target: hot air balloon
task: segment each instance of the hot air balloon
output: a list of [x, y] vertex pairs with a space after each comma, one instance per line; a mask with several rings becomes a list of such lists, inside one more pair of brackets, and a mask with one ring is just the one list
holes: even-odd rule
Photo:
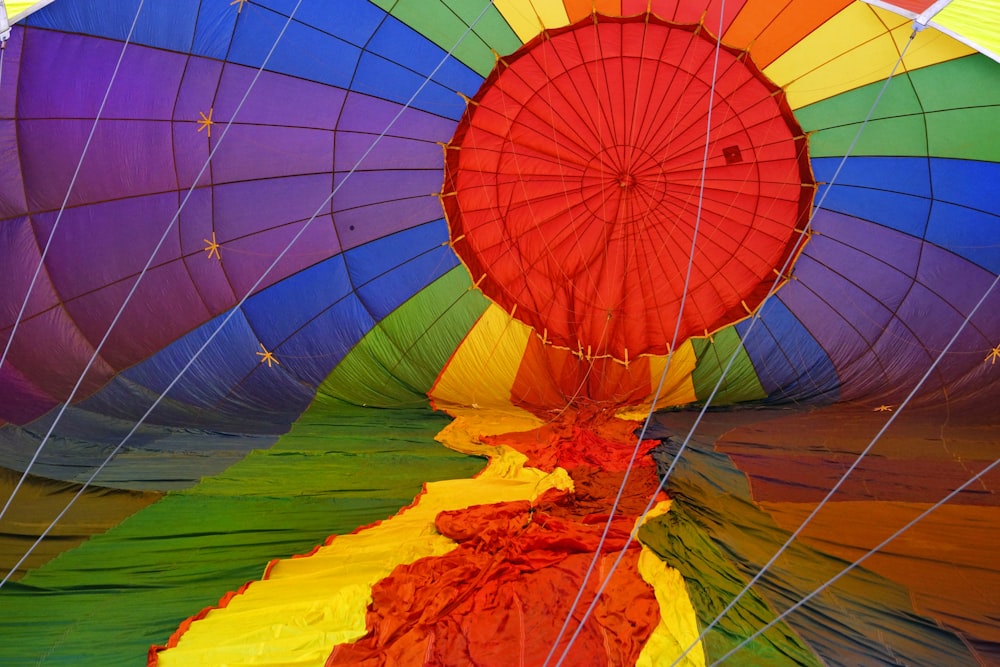
[[992, 0], [865, 2], [858, 0], [243, 0], [231, 1], [60, 0], [6, 5], [0, 80], [0, 457], [3, 475], [0, 660], [3, 664], [300, 665], [1000, 664], [997, 473], [1000, 274], [1000, 4]]

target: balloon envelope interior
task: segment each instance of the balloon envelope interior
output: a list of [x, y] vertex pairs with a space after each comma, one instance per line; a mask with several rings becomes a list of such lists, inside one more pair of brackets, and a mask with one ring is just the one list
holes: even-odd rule
[[[2, 663], [132, 664], [152, 646], [150, 664], [214, 662], [400, 663], [431, 650], [440, 664], [498, 664], [515, 647], [538, 663], [559, 640], [576, 662], [598, 655], [609, 664], [672, 662], [687, 646], [712, 663], [773, 620], [752, 646], [754, 664], [897, 661], [932, 665], [1000, 662], [994, 501], [1000, 330], [1000, 65], [996, 60], [1000, 8], [992, 1], [869, 3], [848, 0], [338, 1], [171, 2], [59, 0], [33, 8], [10, 2], [0, 73], [0, 464], [4, 469], [3, 562], [17, 573], [0, 591], [12, 611], [0, 625]], [[574, 648], [556, 635], [573, 596], [597, 599], [583, 572], [606, 556], [595, 518], [611, 516], [607, 535], [628, 562]], [[918, 516], [921, 521], [786, 618], [778, 616]], [[512, 633], [514, 609], [537, 625], [530, 640]], [[438, 602], [399, 595], [409, 589], [432, 590]], [[27, 545], [52, 530], [24, 562]]]

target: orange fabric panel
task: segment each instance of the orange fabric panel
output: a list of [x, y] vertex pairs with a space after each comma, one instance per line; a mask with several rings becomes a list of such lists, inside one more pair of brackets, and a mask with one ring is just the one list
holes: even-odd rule
[[[719, 16], [722, 0], [697, 1], [685, 0], [622, 0], [622, 13], [626, 15], [637, 14], [647, 11], [647, 5], [650, 12], [664, 19], [679, 23], [699, 23], [703, 22], [714, 35], [719, 31]], [[739, 11], [744, 3], [738, 0], [727, 0], [724, 9], [723, 26], [728, 26]]]
[[[614, 418], [610, 412], [565, 410], [548, 422], [535, 430], [482, 437], [483, 441], [489, 444], [510, 446], [528, 457], [528, 465], [549, 472], [560, 466], [567, 470], [583, 465], [603, 470], [622, 471], [626, 469], [636, 444], [636, 431], [642, 426], [639, 422]], [[659, 441], [646, 439], [641, 445], [640, 456], [645, 456]]]
[[564, 0], [564, 4], [570, 23], [574, 22], [592, 14], [597, 13], [609, 15], [619, 15], [622, 13], [621, 0]]
[[512, 402], [527, 409], [534, 407], [563, 406], [580, 396], [586, 396], [590, 399], [620, 406], [639, 403], [653, 392], [650, 378], [649, 360], [644, 356], [630, 362], [627, 367], [622, 363], [606, 358], [588, 360], [582, 359], [565, 349], [543, 344], [537, 337], [531, 336], [528, 342], [511, 390]]
[[[548, 653], [597, 548], [604, 525], [603, 520], [575, 521], [536, 510], [527, 502], [510, 502], [440, 513], [436, 527], [443, 534], [459, 542], [459, 547], [445, 556], [422, 559], [400, 568], [374, 588], [368, 619], [369, 633], [356, 643], [336, 645], [325, 664], [365, 666], [540, 664]], [[636, 572], [640, 545], [633, 543], [566, 658], [569, 665], [634, 665], [642, 648], [659, 621], [659, 610], [652, 589]], [[621, 517], [613, 522], [595, 573], [607, 572], [632, 530], [633, 518]], [[593, 575], [585, 587], [577, 618], [590, 603], [602, 577]]]
[[758, 67], [765, 68], [807, 35], [850, 4], [854, 0], [839, 0], [821, 3], [788, 1], [783, 6], [771, 0], [749, 0], [724, 35], [724, 43], [739, 48], [750, 48], [750, 55]]

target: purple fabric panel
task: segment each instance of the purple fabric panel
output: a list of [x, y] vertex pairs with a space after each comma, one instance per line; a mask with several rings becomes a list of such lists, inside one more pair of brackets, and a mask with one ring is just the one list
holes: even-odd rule
[[[13, 343], [6, 363], [10, 363], [27, 376], [44, 392], [59, 400], [67, 398], [93, 352], [93, 348], [81, 333], [69, 314], [63, 308], [51, 310], [22, 322]], [[113, 370], [99, 357], [89, 372], [78, 394], [78, 398], [88, 395], [105, 383], [113, 375]]]
[[18, 154], [16, 129], [14, 121], [16, 93], [18, 86], [22, 39], [23, 31], [15, 26], [7, 42], [4, 58], [3, 80], [0, 86], [0, 120], [0, 149], [0, 220], [24, 214], [27, 210], [21, 171], [20, 158]]
[[[41, 250], [37, 244], [34, 232], [28, 218], [21, 217], [0, 222], [0, 270], [0, 334], [12, 327], [24, 300], [31, 280], [39, 261]], [[31, 317], [47, 309], [57, 306], [59, 299], [50, 282], [47, 273], [43, 270], [39, 275], [24, 313], [23, 317]]]
[[[112, 201], [79, 208], [70, 208], [64, 211], [47, 257], [46, 266], [54, 286], [64, 301], [138, 273], [143, 267], [177, 210], [177, 194], [168, 194]], [[55, 212], [35, 215], [34, 221], [39, 246], [43, 245], [51, 232], [56, 216]], [[160, 249], [154, 263], [161, 263], [179, 257], [176, 225]]]
[[0, 370], [0, 425], [4, 422], [12, 422], [16, 424], [24, 424], [40, 416], [55, 406], [57, 402], [29, 381], [8, 360]]
[[341, 240], [346, 250], [399, 231], [442, 218], [443, 215], [438, 197], [425, 195], [409, 199], [381, 202], [368, 206], [337, 212], [334, 219]]
[[[70, 198], [70, 206], [124, 197], [162, 192], [176, 187], [172, 155], [171, 126], [168, 122], [104, 120], [98, 124]], [[85, 120], [21, 120], [18, 125], [21, 158], [29, 205], [32, 211], [58, 209], [64, 198], [90, 132], [92, 121]]]
[[[209, 152], [208, 127], [199, 131], [201, 115], [211, 116], [214, 123], [216, 118], [211, 106], [221, 73], [222, 63], [202, 58], [191, 58], [180, 85], [173, 113], [173, 151], [179, 187], [186, 189], [190, 187], [196, 176], [208, 160]], [[200, 183], [204, 185], [210, 182], [210, 171], [206, 169]], [[218, 124], [212, 127], [213, 138], [220, 136], [222, 129]]]
[[[241, 237], [228, 242], [222, 247], [224, 268], [237, 297], [243, 297], [305, 224], [305, 220], [284, 226], [263, 230], [250, 236]], [[257, 292], [307, 267], [329, 258], [337, 253], [338, 243], [329, 215], [323, 215], [316, 218], [259, 286]]]
[[[209, 315], [182, 262], [173, 261], [167, 264], [152, 268], [145, 275], [114, 328], [102, 351], [102, 356], [118, 371], [135, 364], [208, 319]], [[122, 282], [109, 285], [97, 291], [88, 293], [67, 303], [65, 309], [80, 329], [95, 346], [100, 341], [135, 281], [131, 278]]]
[[[893, 405], [898, 404], [915, 385], [932, 360], [923, 348], [920, 341], [908, 327], [905, 321], [894, 319], [887, 324], [881, 336], [873, 343], [870, 351], [838, 369], [842, 383], [841, 396], [842, 400], [875, 400]], [[899, 314], [905, 317], [905, 312], [912, 300], [906, 299]]]
[[390, 124], [399, 112], [402, 105], [359, 93], [350, 93], [345, 103], [342, 116], [337, 126], [338, 130], [366, 133], [377, 135], [386, 130], [386, 135], [403, 136], [430, 141], [449, 142], [457, 126], [456, 121], [411, 108], [407, 108], [390, 128]]
[[[906, 275], [914, 275], [920, 258], [921, 246], [918, 239], [893, 229], [851, 216], [821, 209], [815, 215], [812, 227], [819, 235], [829, 237], [844, 245], [887, 262]], [[809, 252], [812, 240], [805, 248]]]
[[[215, 227], [219, 243], [225, 242], [290, 223], [309, 219], [330, 194], [330, 177], [327, 173], [218, 185], [213, 188], [213, 204]], [[335, 246], [322, 248], [330, 257], [340, 249]], [[329, 204], [324, 204], [321, 215], [330, 212]]]
[[207, 309], [211, 314], [216, 315], [227, 310], [235, 304], [237, 299], [230, 286], [225, 271], [225, 262], [231, 259], [225, 249], [220, 248], [220, 257], [209, 257], [205, 248], [212, 239], [213, 226], [212, 213], [212, 190], [206, 188], [193, 191], [178, 219], [181, 247], [188, 273]]
[[[343, 90], [273, 72], [262, 72], [235, 119], [237, 123], [269, 125], [334, 130], [346, 94]], [[256, 69], [229, 63], [225, 67], [217, 92], [213, 96], [204, 99], [203, 103], [214, 106], [217, 121], [221, 124], [232, 119], [237, 106], [248, 90], [256, 73]]]
[[[312, 202], [313, 211], [319, 206], [332, 188], [331, 167], [333, 163], [333, 133], [329, 131], [264, 125], [251, 125], [233, 124], [216, 150], [211, 165], [214, 184], [312, 174], [326, 174], [326, 193], [318, 194]], [[214, 133], [211, 141], [216, 142], [223, 136], [221, 131]]]
[[[440, 219], [443, 215], [440, 203], [436, 195], [441, 190], [441, 173], [433, 170], [419, 171], [400, 171], [356, 172], [351, 175], [332, 201], [338, 229], [344, 229], [352, 225], [365, 231], [361, 243], [432, 220]], [[339, 173], [336, 178], [339, 183], [347, 175]]]
[[340, 131], [337, 136], [335, 169], [339, 172], [347, 172], [356, 167], [360, 171], [369, 171], [379, 169], [432, 169], [437, 171], [439, 175], [443, 173], [443, 151], [441, 145], [423, 140], [400, 137], [384, 136], [375, 143], [378, 135]]
[[6, 44], [2, 82], [3, 84], [0, 88], [0, 118], [10, 119], [14, 117], [15, 105], [19, 79], [24, 32], [22, 26], [13, 26]]
[[12, 120], [0, 120], [0, 220], [10, 218], [24, 214], [27, 210], [16, 132], [16, 123]]
[[[990, 286], [994, 277], [989, 271], [939, 246], [928, 244], [924, 248], [922, 259], [917, 275], [918, 280], [932, 290], [964, 316], [969, 313]], [[987, 331], [1000, 331], [1000, 287], [989, 295], [988, 300], [979, 310], [971, 323]], [[1000, 342], [995, 340], [990, 347]]]
[[[121, 52], [121, 43], [79, 35], [32, 29], [25, 38], [22, 75], [26, 80], [46, 82], [44, 86], [32, 86], [21, 91], [18, 98], [18, 115], [23, 119], [77, 118], [92, 119], [96, 116]], [[187, 56], [133, 44], [127, 49], [101, 117], [109, 119], [137, 118], [167, 120], [171, 118], [180, 80]]]
[[[834, 306], [822, 300], [815, 292], [792, 280], [780, 289], [779, 298], [798, 319], [829, 356], [837, 372], [842, 392], [849, 382], [857, 383], [856, 394], [866, 395], [877, 391], [882, 381], [881, 372], [857, 374], [853, 365], [858, 359], [865, 358], [865, 363], [874, 364], [875, 360], [870, 354], [870, 349]], [[848, 367], [851, 371], [848, 378]]]
[[[837, 368], [844, 400], [877, 400], [894, 405], [903, 399], [925, 372], [994, 277], [987, 271], [937, 246], [867, 221], [823, 212], [817, 218], [819, 235], [811, 240], [795, 268], [796, 279], [780, 291], [780, 297], [827, 352]], [[965, 391], [975, 391], [973, 383], [986, 354], [994, 344], [972, 327], [964, 332], [920, 393], [931, 397], [956, 382], [962, 382]], [[1000, 294], [994, 295], [972, 322], [986, 332], [1000, 328]]]
[[832, 271], [848, 279], [891, 311], [895, 310], [901, 302], [913, 280], [911, 275], [903, 272], [897, 267], [905, 266], [905, 261], [921, 244], [911, 237], [896, 239], [892, 244], [885, 246], [885, 253], [880, 257], [874, 257], [842, 243], [837, 239], [827, 236], [819, 236], [811, 239], [804, 255], [817, 262]]
[[[835, 309], [840, 319], [854, 331], [849, 335], [859, 337], [862, 345], [874, 342], [890, 319], [893, 311], [866, 292], [850, 279], [835, 273], [809, 255], [804, 255], [797, 261], [795, 274], [798, 284], [811, 291]], [[814, 331], [807, 323], [807, 328], [819, 337], [824, 336], [823, 332]], [[848, 333], [838, 331], [837, 335]], [[834, 331], [824, 334], [833, 335]]]
[[871, 347], [884, 344], [883, 331], [893, 323], [894, 314], [913, 284], [909, 275], [915, 271], [920, 245], [919, 240], [872, 223], [840, 214], [821, 211], [813, 222], [818, 233], [806, 246], [794, 269], [795, 279], [781, 291], [781, 299], [827, 352], [838, 373], [843, 399], [854, 399], [877, 395], [884, 390], [888, 371], [884, 365], [893, 361], [882, 357]]

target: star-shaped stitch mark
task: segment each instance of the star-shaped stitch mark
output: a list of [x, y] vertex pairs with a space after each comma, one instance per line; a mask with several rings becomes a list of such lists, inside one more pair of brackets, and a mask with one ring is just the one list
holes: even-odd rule
[[262, 343], [259, 343], [261, 348], [262, 352], [257, 352], [256, 355], [262, 358], [260, 364], [267, 363], [268, 367], [271, 368], [272, 364], [276, 364], [280, 365], [280, 363], [274, 356], [272, 352], [267, 350]]
[[999, 346], [994, 347], [984, 360], [984, 361], [990, 361], [991, 365], [995, 365], [997, 359], [1000, 359], [1000, 344]]
[[216, 235], [213, 231], [211, 241], [204, 239], [203, 240], [207, 245], [203, 250], [208, 252], [208, 258], [212, 258], [213, 253], [221, 262], [220, 245], [216, 240]]
[[207, 136], [211, 138], [211, 127], [214, 123], [212, 116], [215, 109], [211, 108], [210, 109], [207, 116], [204, 112], [198, 112], [201, 118], [197, 121], [198, 127], [197, 131], [200, 132], [203, 130], [207, 129]]
[[892, 412], [893, 408], [893, 406], [889, 405], [880, 405], [880, 406], [874, 409], [873, 411], [880, 412]]

